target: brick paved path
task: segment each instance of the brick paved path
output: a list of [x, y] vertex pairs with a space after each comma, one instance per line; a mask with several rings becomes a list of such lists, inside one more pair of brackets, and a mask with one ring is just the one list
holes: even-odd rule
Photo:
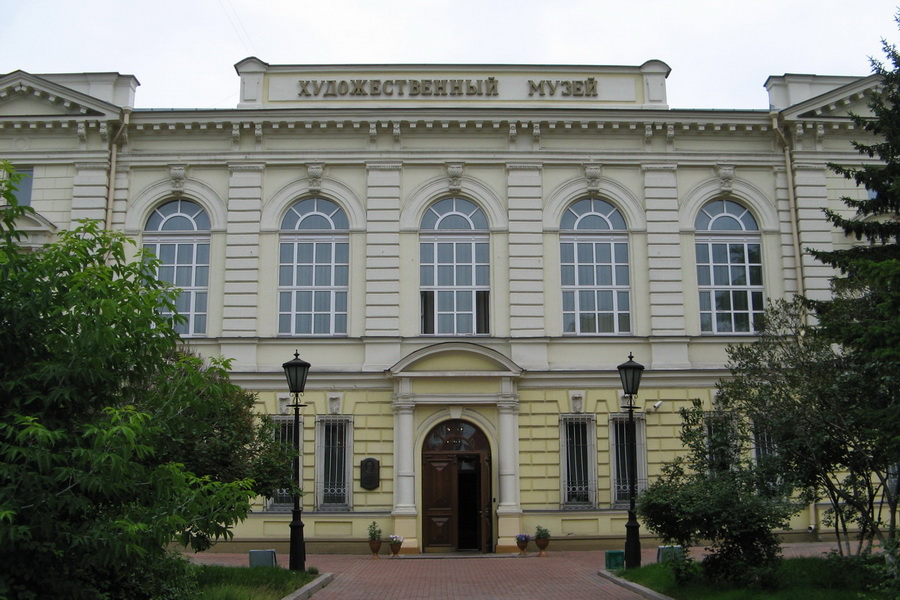
[[[641, 596], [596, 575], [605, 565], [604, 551], [551, 552], [544, 558], [532, 552], [526, 557], [506, 555], [431, 557], [424, 555], [410, 555], [393, 558], [382, 557], [376, 560], [364, 555], [308, 555], [306, 567], [316, 566], [322, 573], [336, 574], [334, 582], [314, 595], [314, 600], [382, 600], [387, 599], [422, 600], [539, 600], [552, 599], [579, 600], [593, 599], [612, 600], [641, 600]], [[190, 556], [197, 563], [245, 566], [249, 563], [247, 554], [216, 554], [203, 553]], [[831, 544], [784, 544], [784, 556], [817, 555], [833, 548]], [[656, 548], [644, 548], [641, 556], [644, 564], [655, 562]], [[278, 555], [279, 566], [287, 567], [287, 555]]]
[[[425, 599], [436, 600], [481, 599], [512, 600], [565, 598], [571, 600], [597, 598], [640, 600], [640, 596], [598, 576], [596, 571], [603, 567], [604, 552], [557, 552], [541, 558], [532, 553], [529, 557], [456, 558], [438, 559], [427, 558], [357, 559], [350, 568], [332, 571], [338, 574], [333, 584], [315, 594], [315, 600]], [[330, 566], [325, 556], [315, 556], [308, 564], [321, 564], [320, 570]]]

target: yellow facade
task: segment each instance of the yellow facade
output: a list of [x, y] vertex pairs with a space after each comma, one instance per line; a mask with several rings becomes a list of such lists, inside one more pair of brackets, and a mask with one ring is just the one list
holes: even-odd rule
[[[313, 550], [364, 552], [368, 524], [405, 537], [403, 552], [512, 551], [516, 534], [547, 527], [558, 547], [621, 547], [627, 510], [622, 497], [623, 399], [617, 367], [630, 354], [647, 367], [637, 400], [641, 486], [681, 451], [679, 410], [696, 397], [711, 405], [717, 379], [727, 376], [725, 348], [754, 340], [750, 321], [762, 298], [827, 297], [830, 272], [801, 250], [852, 244], [830, 228], [820, 209], [842, 210], [840, 196], [865, 194], [827, 168], [827, 163], [857, 163], [847, 110], [862, 112], [874, 78], [783, 76], [768, 79], [771, 105], [754, 111], [671, 110], [666, 103], [667, 64], [654, 60], [632, 67], [499, 65], [349, 66], [270, 65], [251, 57], [236, 64], [242, 96], [237, 108], [228, 110], [132, 110], [137, 79], [129, 75], [103, 74], [111, 89], [91, 87], [92, 73], [79, 78], [16, 72], [0, 77], [0, 155], [31, 174], [36, 217], [26, 224], [35, 246], [82, 218], [98, 219], [143, 244], [199, 249], [204, 261], [171, 265], [208, 269], [208, 280], [197, 284], [185, 344], [200, 354], [233, 358], [233, 380], [258, 394], [258, 412], [284, 418], [290, 398], [280, 366], [295, 353], [312, 363], [303, 412], [303, 510], [307, 541]], [[284, 503], [260, 498], [230, 545], [284, 547], [290, 516]], [[738, 256], [750, 282], [718, 284], [727, 262], [702, 256], [702, 247]], [[153, 218], [191, 209], [209, 222], [191, 230], [155, 228]], [[362, 487], [363, 460], [377, 460], [377, 486]], [[819, 523], [813, 507], [791, 523], [798, 534]], [[731, 230], [710, 225], [718, 218], [733, 220]]]

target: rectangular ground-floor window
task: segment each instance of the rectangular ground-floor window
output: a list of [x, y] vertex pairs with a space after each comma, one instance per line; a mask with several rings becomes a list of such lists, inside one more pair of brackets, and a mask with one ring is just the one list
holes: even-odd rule
[[351, 509], [353, 424], [352, 415], [323, 415], [317, 417], [316, 428], [316, 506], [318, 510], [346, 511]]
[[647, 487], [646, 431], [643, 414], [634, 414], [635, 433], [634, 444], [629, 433], [629, 419], [627, 414], [615, 414], [610, 416], [609, 427], [610, 451], [612, 471], [612, 506], [621, 508], [629, 506], [630, 496], [630, 472], [629, 468], [631, 452], [635, 450], [636, 476], [636, 494]]
[[580, 509], [596, 508], [597, 472], [596, 433], [596, 423], [594, 415], [578, 414], [562, 414], [560, 419], [561, 492], [561, 508]]

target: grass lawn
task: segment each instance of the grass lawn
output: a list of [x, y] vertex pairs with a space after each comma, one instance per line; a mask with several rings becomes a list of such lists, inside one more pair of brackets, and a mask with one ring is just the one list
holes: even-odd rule
[[792, 558], [783, 560], [779, 574], [779, 588], [774, 590], [751, 590], [712, 586], [699, 582], [678, 586], [670, 570], [662, 564], [654, 564], [629, 571], [619, 571], [617, 575], [678, 600], [844, 600], [858, 597], [857, 594], [865, 592], [864, 598], [872, 600], [896, 600], [896, 592], [867, 592], [862, 584], [868, 579], [864, 570], [851, 564], [843, 565], [838, 560], [819, 558]]
[[203, 565], [197, 567], [197, 579], [200, 590], [199, 600], [279, 600], [315, 579], [318, 575], [292, 571], [276, 567], [227, 567]]

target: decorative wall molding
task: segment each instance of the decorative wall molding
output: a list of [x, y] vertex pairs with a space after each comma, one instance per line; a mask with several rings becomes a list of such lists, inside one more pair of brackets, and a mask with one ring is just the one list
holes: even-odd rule
[[587, 179], [587, 188], [590, 193], [597, 193], [600, 188], [600, 178], [602, 174], [602, 165], [598, 163], [587, 163], [583, 165], [584, 174]]
[[733, 189], [735, 174], [735, 167], [731, 164], [717, 164], [715, 170], [720, 182], [720, 190], [722, 194], [729, 195]]
[[169, 165], [169, 175], [171, 182], [173, 193], [176, 195], [183, 191], [187, 166], [183, 164], [177, 165]]
[[320, 193], [322, 186], [322, 179], [324, 168], [324, 163], [307, 163], [307, 171], [309, 191], [316, 194]]
[[449, 183], [448, 188], [451, 193], [458, 193], [461, 189], [462, 183], [463, 163], [447, 163], [446, 166]]

